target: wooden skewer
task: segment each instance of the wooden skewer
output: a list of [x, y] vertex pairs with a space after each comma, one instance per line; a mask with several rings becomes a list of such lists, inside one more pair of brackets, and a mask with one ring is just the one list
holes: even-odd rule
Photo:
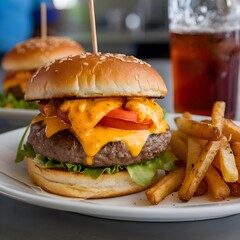
[[41, 6], [41, 38], [46, 38], [47, 36], [47, 25], [46, 10], [46, 3], [43, 3], [42, 1]]
[[91, 31], [92, 41], [93, 53], [97, 53], [98, 52], [97, 39], [96, 28], [95, 17], [94, 4], [94, 0], [89, 0], [89, 9], [90, 19]]

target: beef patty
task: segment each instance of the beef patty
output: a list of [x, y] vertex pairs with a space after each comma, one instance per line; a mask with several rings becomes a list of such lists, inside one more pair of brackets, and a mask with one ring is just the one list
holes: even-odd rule
[[[86, 167], [86, 155], [84, 151], [82, 146], [75, 136], [68, 130], [64, 130], [57, 133], [48, 139], [45, 134], [45, 127], [43, 122], [39, 122], [32, 125], [28, 139], [28, 143], [31, 144], [35, 152], [42, 155], [47, 157], [61, 162], [65, 162], [78, 163]], [[102, 149], [94, 156], [93, 161], [93, 166], [102, 167], [117, 165], [126, 166], [135, 163], [143, 163], [156, 157], [160, 155], [160, 153], [166, 149], [169, 143], [171, 135], [169, 128], [165, 133], [161, 134], [151, 134], [148, 138], [141, 152], [137, 157], [133, 157], [123, 142], [111, 142], [102, 147]]]

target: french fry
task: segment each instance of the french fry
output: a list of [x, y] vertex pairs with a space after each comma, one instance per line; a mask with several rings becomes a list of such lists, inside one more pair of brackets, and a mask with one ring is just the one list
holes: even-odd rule
[[231, 195], [236, 197], [240, 197], [240, 142], [231, 142], [231, 146], [233, 153], [235, 157], [235, 160], [236, 166], [238, 170], [238, 180], [236, 182], [232, 183], [228, 183], [228, 185], [230, 189]]
[[218, 127], [219, 130], [222, 135], [223, 124], [224, 126], [224, 121], [225, 105], [226, 105], [225, 102], [221, 101], [216, 101], [213, 106], [212, 113], [212, 124], [217, 127]]
[[240, 184], [240, 142], [232, 142], [231, 145], [231, 147], [233, 151], [233, 153], [235, 157], [235, 163], [238, 170], [238, 178], [237, 183]]
[[191, 121], [192, 117], [191, 113], [187, 112], [184, 112], [182, 116], [185, 118], [190, 119]]
[[227, 182], [236, 182], [238, 179], [238, 170], [236, 166], [235, 159], [233, 152], [230, 145], [227, 140], [223, 138], [221, 142], [221, 146], [219, 152], [219, 156], [220, 166], [223, 177], [223, 179]]
[[201, 122], [208, 123], [208, 124], [212, 124], [212, 123], [211, 119], [205, 119], [201, 120]]
[[231, 142], [231, 147], [236, 158], [239, 157], [240, 157], [240, 142]]
[[187, 144], [188, 138], [188, 136], [184, 133], [182, 131], [176, 130], [171, 130], [171, 134], [173, 137], [173, 135], [179, 138]]
[[[201, 139], [199, 139], [188, 137], [188, 151], [186, 167], [186, 176], [190, 172], [192, 168], [195, 164], [201, 152], [202, 148], [202, 144]], [[203, 195], [208, 191], [208, 188], [206, 183], [203, 179], [199, 184], [194, 194], [194, 196], [198, 196]], [[205, 141], [204, 139], [203, 141]]]
[[167, 196], [180, 187], [181, 184], [184, 178], [185, 172], [185, 167], [184, 169], [183, 167], [171, 172], [170, 172], [166, 175], [157, 183], [145, 192], [146, 195], [148, 199], [151, 204], [156, 205]]
[[231, 137], [231, 141], [234, 142], [240, 142], [240, 126], [236, 125], [233, 121], [229, 119], [225, 119], [224, 121], [223, 130], [224, 134], [228, 136], [229, 134]]
[[171, 158], [176, 162], [180, 160], [173, 152], [171, 148], [172, 147], [168, 147], [167, 149], [169, 154], [170, 154]]
[[183, 131], [183, 132], [192, 137], [209, 140], [214, 141], [219, 140], [221, 136], [221, 133], [218, 127], [208, 123], [191, 120], [181, 117], [177, 117], [176, 119], [175, 117], [175, 122], [179, 130]]
[[221, 171], [220, 161], [220, 157], [219, 150], [215, 157], [212, 163], [212, 165], [216, 168]]
[[200, 182], [201, 182], [205, 175], [207, 171], [218, 151], [220, 147], [220, 141], [209, 141], [202, 150], [202, 151], [195, 164], [190, 171], [188, 175], [186, 175], [182, 185], [179, 190], [178, 195], [179, 199], [185, 202], [189, 201], [194, 194]]
[[230, 190], [228, 186], [225, 182], [222, 177], [213, 166], [210, 166], [207, 171], [205, 177], [205, 178], [213, 196], [215, 199], [222, 200], [226, 199], [230, 194]]
[[218, 101], [213, 104], [211, 118], [200, 121], [193, 120], [193, 116], [188, 112], [184, 112], [181, 117], [174, 118], [178, 130], [171, 130], [172, 136], [169, 148], [179, 161], [180, 163], [177, 170], [169, 173], [165, 176], [156, 184], [145, 193], [151, 204], [158, 204], [164, 198], [175, 190], [178, 190], [178, 196], [181, 201], [186, 202], [190, 200], [193, 196], [197, 196], [205, 194], [209, 188], [214, 198], [218, 200], [224, 200], [230, 195], [240, 197], [240, 127], [236, 123], [229, 119], [224, 118], [226, 104], [222, 101]]
[[208, 141], [203, 139], [198, 139], [199, 144], [203, 147], [202, 148], [208, 143]]
[[240, 184], [236, 183], [228, 183], [228, 185], [230, 189], [231, 195], [236, 197], [240, 197]]
[[187, 159], [187, 143], [184, 142], [179, 136], [173, 135], [172, 136], [170, 142], [170, 146], [172, 151], [177, 157], [178, 158], [181, 160], [185, 161], [186, 163]]
[[198, 140], [194, 138], [188, 137], [188, 147], [187, 156], [186, 171], [186, 175], [188, 174], [195, 164], [201, 152], [202, 148]]
[[197, 189], [196, 190], [194, 194], [194, 197], [201, 196], [207, 193], [208, 191], [208, 186], [206, 180], [205, 182], [205, 177], [199, 184]]

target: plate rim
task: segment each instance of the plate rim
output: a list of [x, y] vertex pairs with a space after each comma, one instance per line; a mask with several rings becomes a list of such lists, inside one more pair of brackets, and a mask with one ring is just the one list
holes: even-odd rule
[[34, 117], [39, 113], [39, 110], [37, 109], [20, 109], [2, 108], [0, 106], [0, 121], [2, 120], [6, 121], [10, 124], [14, 125], [23, 126], [29, 124]]
[[[153, 222], [176, 222], [191, 221], [212, 219], [235, 215], [240, 213], [240, 202], [233, 202], [225, 203], [219, 202], [218, 204], [214, 203], [213, 205], [207, 205], [184, 207], [161, 207], [159, 204], [158, 207], [152, 206], [143, 206], [145, 207], [135, 206], [134, 207], [126, 206], [104, 205], [93, 202], [95, 200], [88, 200], [70, 201], [58, 199], [52, 198], [31, 193], [23, 193], [19, 190], [20, 191], [13, 190], [4, 186], [0, 184], [0, 193], [8, 197], [38, 206], [66, 211], [73, 212], [96, 217], [128, 221]], [[225, 211], [219, 211], [219, 208], [221, 208]], [[195, 216], [200, 213], [201, 211], [201, 216]], [[135, 215], [128, 216], [132, 213]], [[111, 214], [108, 214], [110, 210]], [[224, 205], [223, 209], [222, 207]]]
[[16, 108], [6, 108], [0, 107], [0, 112], [3, 113], [11, 114], [15, 115], [19, 113], [25, 113], [23, 114], [27, 113], [32, 114], [30, 113], [35, 113], [39, 112], [38, 109], [24, 109], [18, 108], [20, 109]]

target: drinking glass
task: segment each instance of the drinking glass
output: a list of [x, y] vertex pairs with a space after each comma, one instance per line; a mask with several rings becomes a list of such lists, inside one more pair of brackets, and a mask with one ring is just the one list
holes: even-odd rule
[[239, 70], [240, 42], [240, 0], [169, 0], [168, 5], [169, 13], [170, 46], [173, 77], [174, 95], [174, 108], [175, 112], [181, 112], [188, 111], [192, 113], [203, 115], [210, 115], [214, 101], [226, 101], [226, 110], [225, 115], [229, 118], [235, 118], [236, 114], [238, 86]]

